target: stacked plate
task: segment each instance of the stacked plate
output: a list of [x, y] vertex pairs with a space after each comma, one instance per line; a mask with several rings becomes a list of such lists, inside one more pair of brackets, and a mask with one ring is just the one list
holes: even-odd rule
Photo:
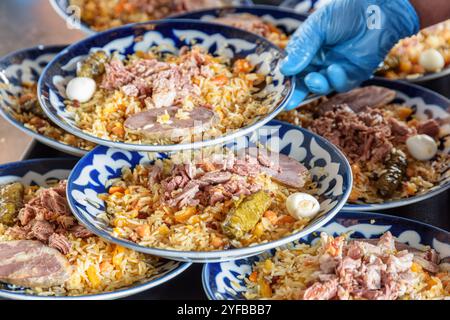
[[[183, 3], [168, 19], [123, 25], [132, 17], [124, 14], [121, 21], [98, 20], [82, 26], [91, 36], [70, 46], [44, 46], [18, 51], [1, 59], [0, 111], [9, 122], [43, 143], [82, 159], [40, 159], [0, 165], [0, 257], [14, 261], [17, 252], [27, 261], [18, 272], [0, 275], [0, 296], [16, 299], [108, 299], [131, 295], [171, 280], [194, 263], [204, 263], [203, 284], [209, 299], [306, 298], [314, 286], [320, 286], [302, 259], [307, 255], [330, 255], [331, 246], [342, 248], [354, 244], [382, 249], [376, 238], [388, 239], [394, 246], [393, 234], [399, 243], [384, 254], [392, 260], [410, 253], [411, 274], [421, 281], [426, 277], [428, 287], [383, 298], [441, 298], [448, 294], [446, 260], [450, 255], [449, 232], [409, 220], [367, 212], [407, 205], [432, 197], [450, 187], [448, 100], [438, 94], [408, 83], [376, 79], [347, 94], [323, 97], [288, 113], [285, 105], [300, 105], [293, 78], [282, 75], [278, 67], [285, 54], [282, 48], [306, 16], [290, 10], [268, 6], [231, 6], [179, 13], [192, 8]], [[435, 146], [434, 154], [422, 161], [410, 139], [420, 134]], [[300, 263], [293, 273], [282, 258], [294, 254]], [[38, 251], [46, 258], [47, 272], [27, 266], [43, 263], [32, 252]], [[61, 16], [66, 15], [69, 1], [51, 1]], [[361, 123], [357, 129], [336, 113], [345, 112]], [[380, 139], [376, 126], [390, 129], [385, 140]], [[300, 295], [292, 296], [293, 289], [284, 283], [292, 283]], [[358, 141], [347, 141], [351, 129]], [[372, 239], [368, 242], [350, 240], [346, 237]], [[360, 111], [373, 122], [364, 124]], [[377, 149], [384, 155], [372, 161]], [[402, 173], [389, 176], [395, 166]], [[361, 104], [374, 110], [358, 110]], [[344, 102], [348, 109], [335, 109]], [[402, 137], [395, 129], [408, 131]], [[143, 16], [144, 21], [155, 17]]]

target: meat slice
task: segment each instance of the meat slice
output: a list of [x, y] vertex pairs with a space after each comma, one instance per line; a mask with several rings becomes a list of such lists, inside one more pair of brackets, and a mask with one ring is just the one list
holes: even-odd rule
[[425, 134], [435, 139], [439, 137], [440, 127], [439, 123], [434, 119], [430, 119], [423, 122], [419, 123], [417, 130], [419, 134]]
[[69, 230], [75, 237], [80, 238], [87, 238], [93, 236], [94, 234], [87, 229], [87, 228], [82, 225], [77, 224]]
[[322, 103], [317, 107], [318, 111], [322, 114], [333, 109], [337, 105], [347, 104], [353, 111], [357, 113], [367, 107], [372, 108], [376, 108], [388, 104], [396, 98], [396, 92], [392, 90], [377, 86], [368, 86], [365, 87], [354, 89], [348, 92], [336, 94], [326, 101]]
[[0, 281], [23, 287], [48, 287], [62, 285], [69, 278], [71, 271], [71, 266], [65, 257], [58, 251], [45, 245], [38, 241], [24, 240], [18, 240], [16, 241], [6, 241], [0, 242]]
[[300, 188], [304, 186], [307, 177], [309, 174], [309, 170], [296, 160], [286, 155], [268, 150], [260, 147], [261, 148], [249, 148], [248, 152], [252, 156], [257, 157], [258, 161], [261, 166], [261, 170], [273, 179], [278, 182], [293, 188]]
[[[170, 107], [157, 108], [135, 114], [127, 118], [125, 122], [125, 127], [133, 133], [145, 135], [150, 138], [178, 138], [186, 136], [189, 132], [192, 134], [198, 134], [207, 130], [212, 126], [215, 118], [215, 114], [212, 110], [205, 107], [196, 107], [181, 118], [176, 116], [177, 112], [180, 108], [172, 106]], [[157, 120], [166, 114], [169, 116], [169, 120], [159, 121]]]

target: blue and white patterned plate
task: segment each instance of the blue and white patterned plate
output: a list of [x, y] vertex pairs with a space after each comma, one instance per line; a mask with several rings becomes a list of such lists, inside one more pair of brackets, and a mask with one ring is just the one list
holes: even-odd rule
[[[97, 34], [70, 46], [55, 57], [44, 70], [38, 84], [38, 95], [42, 106], [48, 117], [62, 128], [75, 135], [98, 144], [128, 150], [158, 152], [165, 152], [200, 148], [224, 143], [240, 136], [251, 133], [277, 115], [284, 107], [293, 94], [295, 85], [290, 77], [284, 77], [277, 66], [284, 56], [282, 51], [267, 40], [248, 32], [227, 26], [202, 22], [194, 20], [165, 20], [124, 26]], [[166, 145], [154, 145], [117, 142], [96, 137], [83, 131], [77, 127], [73, 114], [67, 111], [64, 104], [65, 96], [65, 84], [76, 75], [76, 64], [94, 50], [102, 49], [108, 53], [114, 52], [122, 57], [138, 51], [145, 51], [152, 47], [157, 46], [165, 52], [175, 53], [183, 46], [192, 44], [193, 40], [199, 46], [205, 48], [210, 54], [217, 54], [233, 59], [247, 57], [255, 67], [257, 72], [268, 75], [272, 78], [272, 82], [260, 90], [257, 94], [271, 110], [268, 114], [254, 119], [253, 123], [242, 128], [213, 139], [189, 143]]]
[[22, 91], [22, 82], [37, 82], [41, 73], [44, 68], [59, 52], [63, 50], [66, 46], [39, 46], [25, 49], [11, 53], [4, 57], [0, 58], [0, 114], [10, 123], [17, 128], [39, 141], [49, 146], [72, 155], [80, 156], [84, 155], [86, 151], [60, 142], [56, 140], [40, 134], [26, 127], [12, 115], [12, 108], [14, 101]]
[[212, 20], [216, 18], [225, 16], [229, 14], [238, 14], [247, 13], [259, 17], [265, 21], [270, 23], [279, 28], [288, 35], [292, 35], [295, 31], [307, 17], [307, 15], [295, 12], [293, 10], [267, 5], [254, 5], [252, 6], [241, 6], [226, 8], [218, 8], [195, 11], [172, 16], [171, 18], [178, 19], [178, 18], [185, 19], [194, 19], [209, 22], [214, 22]]
[[[109, 179], [120, 177], [122, 168], [150, 162], [148, 153], [142, 153], [109, 148], [103, 146], [97, 147], [80, 160], [73, 170], [68, 180], [68, 196], [69, 204], [76, 217], [88, 228], [93, 232], [107, 240], [135, 250], [171, 259], [183, 261], [202, 262], [222, 261], [240, 258], [257, 254], [265, 250], [279, 246], [293, 241], [312, 232], [330, 220], [343, 206], [349, 195], [352, 182], [351, 170], [347, 161], [341, 152], [326, 140], [306, 130], [276, 121], [272, 121], [251, 135], [241, 137], [232, 143], [226, 144], [231, 150], [240, 150], [253, 145], [257, 141], [267, 146], [272, 150], [291, 156], [305, 165], [310, 171], [314, 179], [318, 184], [318, 196], [320, 197], [321, 211], [303, 230], [278, 240], [245, 248], [203, 252], [167, 250], [140, 246], [133, 242], [113, 236], [111, 227], [97, 216], [105, 212], [105, 204], [98, 196], [107, 192], [107, 183]], [[164, 157], [164, 154], [154, 154], [151, 159]]]
[[[441, 229], [423, 223], [408, 219], [376, 213], [354, 212], [350, 212], [342, 211], [327, 224], [319, 229], [314, 233], [302, 238], [300, 242], [309, 244], [319, 237], [320, 232], [325, 232], [328, 234], [336, 236], [344, 233], [353, 232], [351, 238], [362, 238], [367, 239], [378, 238], [385, 232], [390, 231], [398, 240], [420, 250], [424, 246], [429, 246], [436, 250], [440, 255], [441, 259], [450, 257], [450, 233]], [[233, 261], [217, 263], [209, 263], [204, 266], [202, 274], [202, 280], [204, 289], [209, 299], [214, 300], [238, 300], [245, 299], [242, 292], [245, 292], [245, 283], [242, 277], [248, 277], [251, 272], [252, 265], [261, 259], [265, 259], [276, 251], [272, 250], [255, 257]]]
[[[397, 92], [397, 96], [394, 102], [406, 105], [413, 107], [416, 117], [421, 120], [432, 119], [447, 119], [446, 124], [441, 125], [442, 136], [438, 153], [450, 154], [450, 101], [446, 98], [432, 91], [422, 87], [404, 82], [398, 81], [387, 80], [380, 78], [375, 78], [364, 83], [364, 85], [375, 85], [385, 87], [393, 90]], [[432, 197], [450, 188], [450, 162], [445, 170], [442, 173], [439, 182], [433, 187], [424, 192], [408, 198], [397, 200], [387, 201], [377, 204], [346, 204], [343, 210], [354, 211], [375, 211], [409, 205]]]
[[[65, 20], [68, 25], [72, 28], [77, 28], [88, 34], [93, 34], [98, 32], [91, 29], [89, 25], [79, 20], [81, 13], [79, 7], [70, 4], [70, 0], [49, 0], [53, 8], [61, 18]], [[251, 5], [254, 3], [250, 0], [230, 0], [224, 1], [227, 5], [231, 6], [238, 5]]]
[[[49, 182], [63, 179], [67, 179], [72, 169], [76, 163], [77, 159], [61, 158], [63, 159], [54, 158], [50, 159], [40, 159], [9, 163], [0, 166], [0, 185], [16, 181], [19, 181], [27, 185], [32, 185], [47, 186]], [[192, 264], [166, 260], [162, 260], [158, 268], [158, 274], [154, 275], [127, 288], [121, 289], [111, 292], [98, 294], [68, 297], [59, 296], [57, 297], [46, 297], [29, 294], [18, 288], [0, 283], [0, 297], [10, 299], [33, 300], [48, 299], [52, 300], [57, 299], [69, 300], [80, 299], [117, 299], [139, 293], [169, 281], [187, 269]]]

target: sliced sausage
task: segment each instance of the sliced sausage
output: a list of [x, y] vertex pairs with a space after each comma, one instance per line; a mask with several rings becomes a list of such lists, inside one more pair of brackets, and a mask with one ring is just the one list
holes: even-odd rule
[[[186, 112], [186, 116], [181, 119], [176, 116], [179, 107], [171, 107], [157, 108], [135, 114], [127, 118], [125, 122], [125, 126], [130, 132], [144, 135], [148, 137], [157, 138], [178, 138], [187, 135], [187, 130], [192, 134], [198, 134], [207, 130], [211, 127], [215, 118], [215, 114], [212, 110], [205, 107], [195, 107], [191, 112]], [[169, 121], [161, 123], [157, 119], [167, 113], [170, 117]]]

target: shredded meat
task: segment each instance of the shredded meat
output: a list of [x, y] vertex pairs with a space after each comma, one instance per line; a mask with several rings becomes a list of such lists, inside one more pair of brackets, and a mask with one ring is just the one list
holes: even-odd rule
[[194, 50], [181, 50], [181, 63], [178, 65], [160, 61], [154, 58], [144, 59], [133, 61], [125, 65], [119, 59], [112, 59], [105, 67], [105, 73], [100, 87], [109, 90], [121, 89], [124, 94], [133, 97], [138, 97], [143, 100], [148, 108], [157, 108], [168, 107], [180, 104], [184, 100], [186, 96], [197, 96], [201, 93], [198, 86], [192, 83], [191, 78], [205, 72], [206, 66], [206, 62], [201, 53]]
[[[412, 264], [416, 255], [408, 250], [397, 251], [395, 239], [388, 231], [374, 245], [375, 241], [355, 240], [346, 242], [342, 237], [333, 239], [322, 233], [322, 255], [319, 260], [321, 270], [316, 274], [317, 280], [302, 292], [303, 298], [308, 300], [345, 299], [352, 297], [368, 299], [396, 299], [404, 294], [415, 285], [417, 279], [411, 269]], [[430, 255], [428, 259], [434, 259]]]
[[59, 185], [53, 188], [43, 189], [39, 190], [36, 195], [25, 204], [24, 208], [21, 209], [18, 215], [20, 224], [19, 225], [8, 229], [8, 233], [16, 239], [38, 240], [60, 251], [61, 253], [66, 254], [70, 251], [70, 243], [66, 234], [72, 234], [78, 238], [85, 238], [94, 235], [75, 220], [70, 211], [67, 202], [65, 189], [67, 184], [63, 180]]
[[340, 148], [353, 162], [360, 161], [368, 161], [377, 162], [384, 159], [389, 153], [393, 146], [391, 141], [392, 135], [391, 125], [385, 120], [380, 110], [367, 108], [363, 111], [356, 113], [350, 109], [347, 105], [339, 105], [332, 110], [326, 112], [312, 122], [311, 129], [329, 140]]

